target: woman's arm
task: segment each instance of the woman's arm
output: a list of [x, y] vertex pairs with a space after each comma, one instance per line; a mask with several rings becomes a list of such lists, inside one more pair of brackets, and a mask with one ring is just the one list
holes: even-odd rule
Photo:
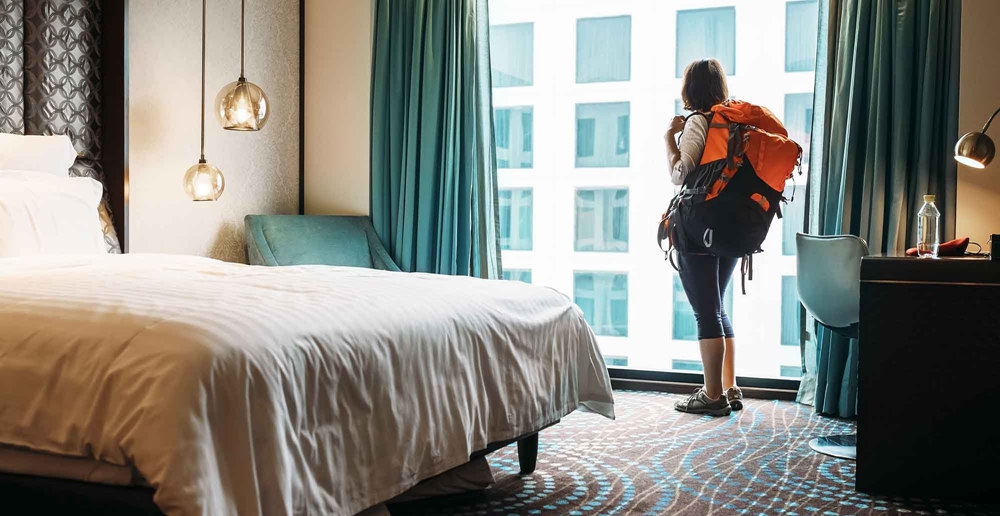
[[708, 119], [704, 116], [693, 116], [683, 126], [684, 130], [679, 145], [675, 142], [675, 135], [668, 130], [667, 149], [668, 163], [671, 167], [671, 182], [676, 185], [684, 184], [685, 177], [698, 166], [704, 150], [708, 127]]
[[680, 152], [676, 140], [676, 135], [684, 128], [684, 117], [679, 116], [674, 116], [664, 137], [666, 146], [667, 160], [668, 167], [673, 170], [680, 157]]

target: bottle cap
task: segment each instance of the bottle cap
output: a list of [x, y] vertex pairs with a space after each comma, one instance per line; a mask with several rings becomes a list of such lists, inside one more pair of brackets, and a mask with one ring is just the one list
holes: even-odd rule
[[934, 195], [924, 195], [923, 198], [924, 202], [930, 203], [931, 202], [935, 202], [936, 196]]

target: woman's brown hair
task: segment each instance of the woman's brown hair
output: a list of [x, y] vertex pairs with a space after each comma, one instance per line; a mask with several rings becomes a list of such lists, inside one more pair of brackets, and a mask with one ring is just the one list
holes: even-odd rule
[[704, 59], [692, 62], [685, 68], [681, 92], [681, 96], [685, 109], [689, 111], [708, 112], [714, 105], [724, 102], [729, 96], [726, 75], [722, 66], [716, 59]]

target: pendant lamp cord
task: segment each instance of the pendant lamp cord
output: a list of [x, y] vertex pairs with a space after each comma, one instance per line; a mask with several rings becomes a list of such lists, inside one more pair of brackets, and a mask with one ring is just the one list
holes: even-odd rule
[[245, 38], [244, 34], [245, 30], [245, 0], [241, 0], [241, 65], [240, 80], [245, 80], [245, 60], [244, 56], [245, 50]]
[[201, 153], [199, 163], [206, 163], [205, 156], [205, 107], [206, 61], [206, 30], [207, 8], [207, 0], [203, 0], [202, 35], [202, 58], [201, 111]]

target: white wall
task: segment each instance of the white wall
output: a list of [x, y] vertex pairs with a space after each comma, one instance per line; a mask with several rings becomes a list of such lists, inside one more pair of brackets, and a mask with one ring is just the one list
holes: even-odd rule
[[371, 80], [372, 0], [306, 0], [305, 29], [305, 184], [305, 212], [311, 214], [356, 214], [365, 215], [369, 213], [370, 86]]
[[297, 0], [262, 0], [247, 3], [246, 79], [263, 87], [273, 108], [268, 124], [258, 134], [223, 131], [210, 111], [217, 91], [239, 76], [240, 0], [211, 0], [208, 4], [206, 159], [224, 172], [227, 188], [219, 201], [194, 203], [187, 198], [181, 184], [185, 171], [199, 160], [202, 2], [195, 0], [133, 0], [130, 4], [129, 50], [130, 80], [130, 251], [140, 253], [169, 253], [203, 255], [231, 261], [245, 261], [243, 218], [246, 214], [298, 212], [298, 188], [299, 21]]
[[[1000, 46], [996, 38], [996, 29], [1000, 24], [1000, 0], [963, 0], [962, 24], [959, 134], [981, 130], [987, 118], [1000, 104], [1000, 69], [997, 58], [997, 52]], [[957, 192], [957, 235], [969, 237], [985, 246], [990, 234], [1000, 232], [1000, 165], [1000, 159], [995, 161], [983, 171], [959, 165]], [[996, 120], [988, 133], [996, 143], [1000, 144], [1000, 120]]]

